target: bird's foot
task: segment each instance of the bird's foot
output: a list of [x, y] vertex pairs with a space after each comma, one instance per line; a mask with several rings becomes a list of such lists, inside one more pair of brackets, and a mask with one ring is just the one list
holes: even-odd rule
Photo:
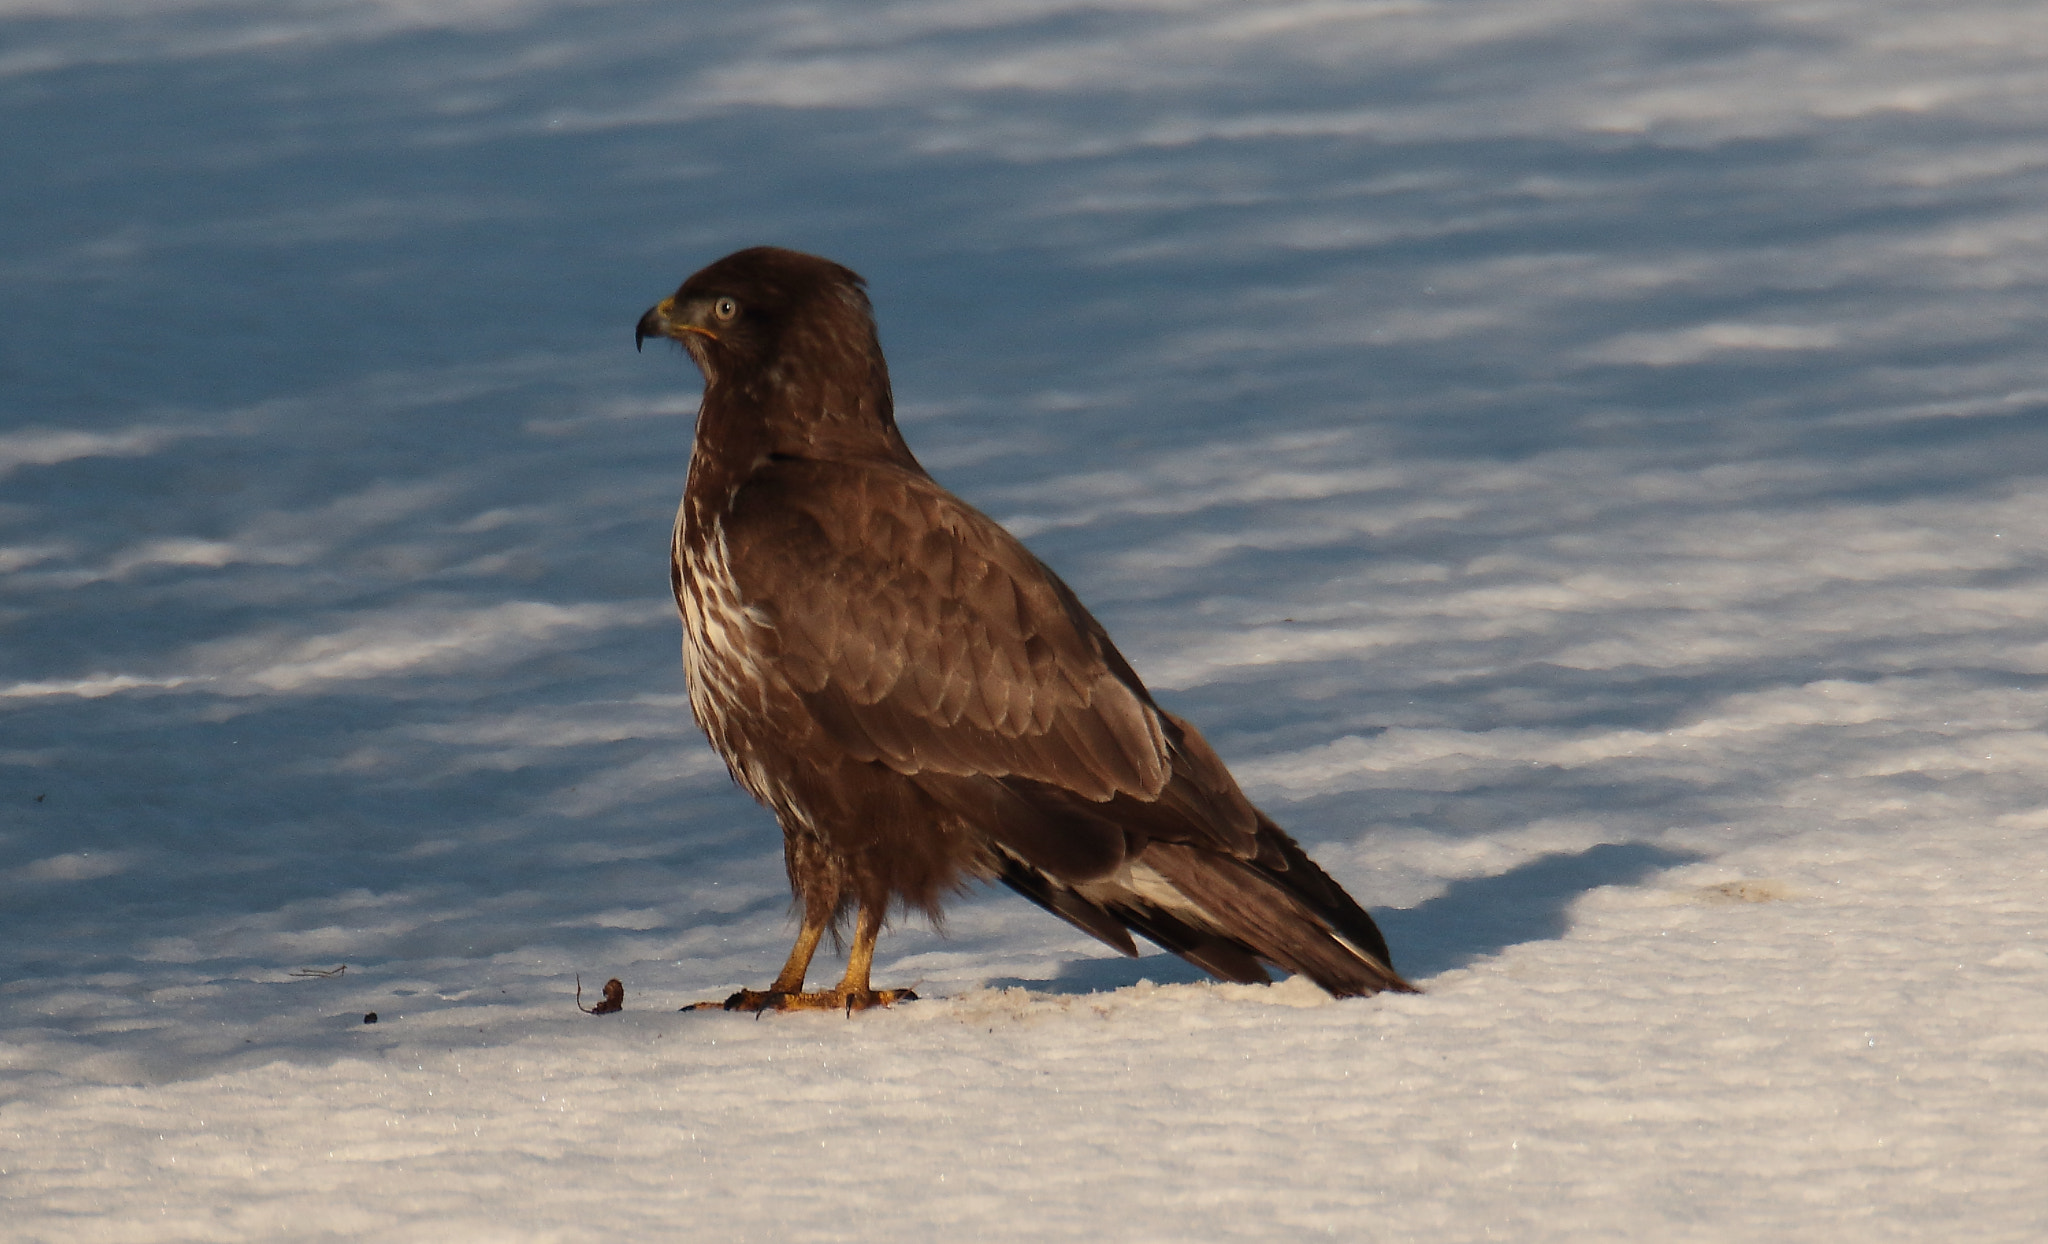
[[766, 1011], [833, 1010], [848, 1012], [890, 1006], [898, 1002], [916, 1000], [917, 994], [911, 989], [855, 990], [837, 988], [830, 990], [799, 992], [743, 989], [721, 1002], [703, 1002], [684, 1009], [693, 1010], [717, 1009], [758, 1013]]

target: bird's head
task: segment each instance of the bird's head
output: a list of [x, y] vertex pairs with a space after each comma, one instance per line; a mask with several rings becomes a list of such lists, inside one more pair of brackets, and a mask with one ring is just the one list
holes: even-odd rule
[[756, 247], [733, 253], [692, 275], [671, 295], [646, 312], [636, 327], [636, 349], [650, 337], [668, 337], [684, 345], [710, 384], [773, 370], [792, 355], [879, 354], [863, 279], [843, 266], [815, 256], [773, 247]]
[[805, 446], [855, 453], [864, 443], [894, 455], [900, 450], [886, 368], [862, 278], [848, 268], [813, 255], [772, 247], [756, 247], [730, 254], [692, 275], [671, 295], [646, 312], [636, 326], [636, 349], [649, 337], [667, 337], [682, 344], [705, 377], [705, 413], [741, 415], [773, 425], [762, 429], [782, 452]]

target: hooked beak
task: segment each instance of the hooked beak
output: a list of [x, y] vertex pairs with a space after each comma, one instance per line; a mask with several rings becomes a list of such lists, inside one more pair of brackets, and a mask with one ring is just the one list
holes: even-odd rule
[[636, 352], [640, 350], [645, 340], [651, 337], [664, 337], [680, 340], [686, 332], [700, 335], [714, 341], [718, 340], [715, 334], [700, 326], [674, 319], [676, 311], [675, 300], [673, 296], [657, 304], [641, 317], [636, 327], [635, 336]]

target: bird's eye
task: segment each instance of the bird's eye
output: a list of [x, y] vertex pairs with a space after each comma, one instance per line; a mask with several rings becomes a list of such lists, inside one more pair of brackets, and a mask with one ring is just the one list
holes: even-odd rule
[[729, 297], [720, 297], [713, 306], [713, 315], [722, 322], [728, 322], [735, 318], [739, 309], [735, 300]]

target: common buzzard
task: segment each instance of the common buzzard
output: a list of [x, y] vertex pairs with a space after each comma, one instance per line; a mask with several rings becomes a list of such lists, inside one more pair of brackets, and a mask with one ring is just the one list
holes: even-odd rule
[[[1266, 963], [1307, 976], [1338, 997], [1412, 988], [1392, 969], [1385, 941], [1368, 914], [1247, 798], [1195, 727], [1158, 706], [1102, 627], [1061, 580], [996, 523], [939, 486], [914, 458], [894, 423], [891, 387], [862, 278], [843, 266], [807, 254], [767, 247], [739, 251], [699, 271], [639, 320], [635, 339], [675, 338], [703, 372], [705, 387], [672, 547], [671, 576], [684, 627], [683, 655], [693, 713], [738, 783], [777, 815], [802, 923], [790, 956], [768, 990], [744, 990], [722, 1003], [728, 1009], [866, 1008], [915, 995], [869, 984], [875, 941], [893, 906], [936, 915], [944, 898], [974, 879], [997, 880], [1127, 955], [1137, 955], [1133, 931], [1229, 982], [1267, 982]], [[847, 973], [835, 989], [805, 992], [805, 975], [822, 935], [855, 917]]]

